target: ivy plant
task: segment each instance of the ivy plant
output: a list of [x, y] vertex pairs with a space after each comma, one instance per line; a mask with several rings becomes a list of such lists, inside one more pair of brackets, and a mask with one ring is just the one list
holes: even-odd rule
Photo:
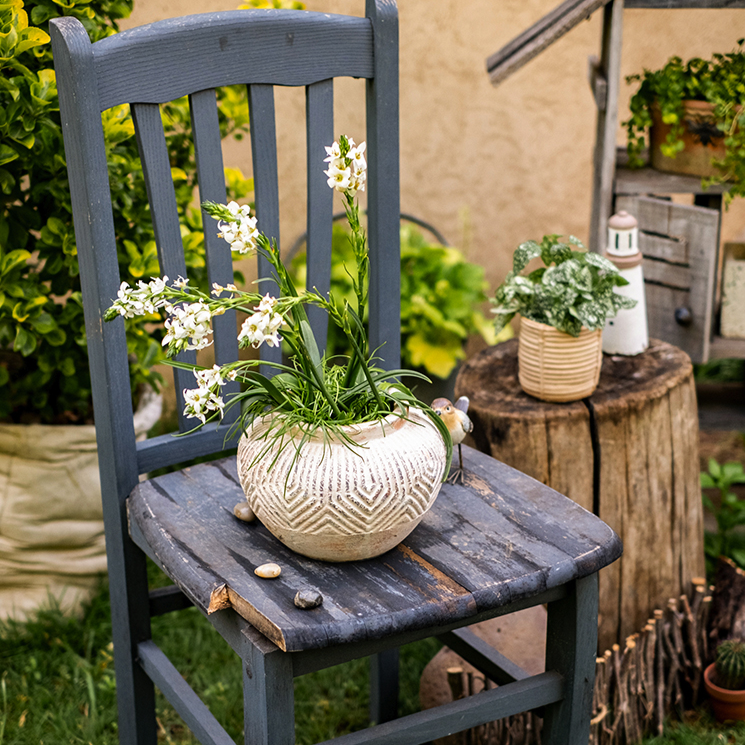
[[[49, 19], [63, 14], [80, 19], [93, 42], [117, 31], [117, 21], [130, 14], [133, 0], [33, 0], [0, 0], [0, 259], [0, 389], [0, 421], [55, 423], [91, 421], [91, 393], [70, 198], [48, 28]], [[160, 274], [142, 171], [128, 105], [107, 110], [103, 115], [121, 278], [131, 283]], [[193, 146], [187, 135], [190, 126], [188, 103], [183, 99], [162, 106], [162, 117], [168, 142], [187, 266], [195, 282], [206, 282], [201, 213], [195, 205], [196, 171]], [[127, 334], [133, 390], [143, 384], [157, 386], [159, 379], [150, 367], [162, 358], [161, 331], [152, 327], [153, 317], [127, 320]], [[249, 129], [245, 87], [219, 90], [221, 135], [240, 137]], [[226, 172], [230, 198], [244, 197], [252, 191], [252, 182], [237, 171]]]
[[712, 574], [719, 556], [724, 555], [732, 559], [741, 567], [745, 567], [745, 551], [741, 540], [737, 540], [736, 529], [745, 524], [745, 500], [740, 499], [732, 489], [734, 485], [745, 484], [745, 473], [742, 462], [718, 463], [713, 457], [708, 460], [708, 470], [700, 473], [701, 488], [715, 489], [720, 493], [717, 505], [703, 492], [702, 497], [704, 505], [716, 519], [717, 533], [705, 533], [705, 550], [708, 574]]
[[[497, 342], [492, 326], [478, 307], [487, 299], [484, 268], [466, 261], [460, 250], [430, 242], [421, 231], [405, 222], [401, 229], [401, 321], [402, 365], [419, 369], [434, 377], [447, 378], [465, 356], [464, 345], [470, 335], [480, 335], [489, 345]], [[355, 259], [348, 231], [335, 223], [333, 233], [331, 281], [332, 292], [342, 305], [344, 301], [352, 302], [354, 295], [352, 278]], [[330, 355], [350, 354], [345, 339], [336, 329], [330, 328], [328, 347]], [[305, 253], [300, 253], [292, 261], [291, 268], [297, 284], [305, 287], [306, 272]], [[512, 333], [508, 326], [499, 341], [509, 338]]]
[[714, 123], [704, 130], [702, 137], [724, 136], [725, 158], [711, 160], [719, 170], [721, 175], [702, 181], [705, 186], [726, 181], [730, 183], [730, 190], [724, 194], [728, 204], [733, 197], [745, 194], [745, 102], [745, 54], [743, 50], [744, 39], [739, 39], [735, 50], [728, 53], [714, 53], [710, 59], [693, 58], [686, 62], [676, 56], [671, 57], [661, 69], [628, 76], [627, 83], [639, 83], [639, 87], [632, 97], [630, 103], [631, 117], [623, 124], [627, 129], [629, 161], [632, 168], [644, 165], [641, 155], [646, 143], [646, 134], [652, 123], [652, 108], [658, 106], [663, 122], [671, 128], [661, 149], [664, 156], [674, 158], [684, 147], [682, 136], [685, 130], [684, 102], [688, 100], [708, 101], [713, 107]]
[[[518, 313], [534, 321], [549, 325], [574, 337], [578, 336], [583, 326], [591, 330], [603, 329], [607, 319], [615, 316], [619, 309], [634, 307], [637, 301], [614, 292], [614, 288], [628, 284], [613, 263], [598, 254], [586, 251], [579, 239], [571, 236], [564, 242], [560, 240], [561, 236], [553, 234], [543, 237], [540, 243], [532, 240], [522, 243], [513, 253], [513, 267], [497, 290], [493, 301], [496, 316], [495, 327], [498, 333]], [[525, 276], [521, 274], [531, 261], [540, 258], [543, 264]]]

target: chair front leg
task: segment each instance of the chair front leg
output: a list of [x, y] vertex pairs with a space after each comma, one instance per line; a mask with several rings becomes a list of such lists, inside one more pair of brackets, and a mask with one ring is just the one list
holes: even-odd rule
[[597, 649], [598, 578], [595, 574], [573, 582], [568, 596], [548, 605], [546, 661], [546, 670], [557, 670], [564, 678], [564, 699], [545, 708], [542, 742], [546, 745], [586, 745], [589, 738], [591, 711]]
[[244, 651], [242, 655], [244, 708], [244, 740], [247, 745], [295, 745], [294, 695], [292, 663], [291, 656], [284, 652], [254, 629], [250, 628], [242, 632], [245, 640]]

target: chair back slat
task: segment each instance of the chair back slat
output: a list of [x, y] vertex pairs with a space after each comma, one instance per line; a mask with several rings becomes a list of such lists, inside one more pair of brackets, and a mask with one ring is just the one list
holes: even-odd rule
[[269, 85], [303, 86], [340, 76], [369, 79], [374, 73], [372, 49], [373, 31], [369, 18], [286, 10], [256, 9], [247, 24], [245, 11], [217, 12], [169, 19], [112, 35], [96, 43], [96, 60], [101, 110], [123, 103], [133, 102], [163, 103], [200, 90], [212, 89], [226, 85], [259, 83]]
[[[333, 80], [326, 80], [306, 87], [307, 192], [307, 238], [306, 249], [307, 285], [309, 289], [315, 288], [325, 296], [330, 290], [332, 236], [333, 190], [328, 187], [323, 165], [326, 152], [324, 148], [334, 142], [333, 115]], [[307, 310], [310, 323], [321, 352], [325, 349], [328, 326], [328, 314], [321, 308], [310, 306]]]
[[[187, 276], [186, 266], [180, 230], [180, 225], [168, 151], [159, 106], [154, 104], [132, 104], [131, 109], [149, 202], [161, 274], [169, 277], [170, 281]], [[174, 368], [174, 385], [176, 393], [179, 422], [179, 431], [184, 432], [194, 428], [194, 421], [186, 418], [183, 413], [184, 403], [182, 390], [196, 387], [195, 377], [191, 371]], [[186, 351], [174, 358], [181, 362], [196, 364], [196, 352]]]
[[[193, 94], [189, 97], [200, 200], [225, 203], [227, 199], [216, 95], [214, 90], [205, 90]], [[222, 287], [234, 282], [231, 250], [226, 242], [218, 236], [217, 221], [202, 211], [208, 278], [210, 289], [215, 282]], [[212, 322], [214, 334], [215, 362], [220, 365], [235, 361], [238, 355], [236, 311], [228, 311], [223, 315], [214, 317]], [[223, 386], [223, 397], [226, 402], [241, 389], [236, 381]], [[225, 423], [234, 421], [238, 413], [237, 408], [229, 408], [225, 415]]]
[[398, 17], [395, 3], [390, 0], [366, 0], [366, 13], [373, 23], [375, 71], [374, 78], [367, 80], [367, 113], [368, 215], [367, 220], [370, 263], [369, 316], [369, 338], [371, 350], [378, 350], [384, 369], [397, 369], [400, 365], [400, 334], [392, 334], [391, 329], [400, 329], [400, 181], [398, 148], [386, 147], [386, 143], [399, 142], [398, 49]]
[[[51, 24], [69, 169], [84, 298], [105, 500], [116, 495], [119, 512], [139, 473], [224, 449], [228, 427], [209, 427], [182, 438], [164, 437], [136, 445], [134, 439], [125, 336], [122, 322], [102, 323], [102, 314], [115, 298], [120, 281], [100, 111], [122, 103], [131, 104], [154, 226], [161, 272], [173, 279], [186, 273], [176, 201], [159, 104], [187, 94], [190, 100], [201, 199], [226, 200], [214, 88], [222, 85], [248, 85], [256, 207], [259, 229], [279, 241], [279, 215], [277, 149], [273, 85], [306, 86], [307, 102], [309, 284], [324, 292], [328, 289], [332, 194], [322, 173], [324, 146], [333, 141], [333, 77], [367, 78], [369, 239], [371, 266], [371, 341], [374, 347], [388, 339], [383, 352], [387, 367], [398, 365], [398, 336], [390, 331], [399, 327], [398, 234], [397, 25], [393, 0], [367, 0], [366, 18], [278, 10], [258, 10], [208, 14], [159, 22], [116, 34], [92, 45], [78, 20], [71, 18], [54, 19]], [[228, 244], [217, 238], [213, 218], [205, 218], [205, 241], [209, 281], [225, 285], [233, 278]], [[215, 357], [221, 364], [236, 358], [235, 320], [227, 316], [215, 318]], [[176, 390], [196, 387], [191, 371], [176, 371]], [[322, 339], [326, 318], [312, 318], [317, 337]], [[192, 430], [195, 420], [180, 416], [179, 430]], [[269, 348], [264, 360], [281, 361], [280, 350]], [[258, 276], [270, 276], [269, 267], [261, 261]], [[270, 283], [263, 282], [261, 292], [277, 293]], [[121, 513], [120, 527], [126, 531], [126, 517]]]
[[[254, 190], [258, 228], [266, 237], [280, 245], [279, 220], [279, 203], [275, 114], [273, 85], [251, 85], [248, 89], [252, 158], [254, 177]], [[258, 290], [263, 294], [278, 295], [277, 283], [270, 279], [262, 279], [273, 276], [271, 266], [265, 258], [259, 255], [258, 266], [258, 275], [261, 280]], [[281, 348], [261, 345], [261, 359], [273, 362], [281, 362]], [[273, 370], [263, 365], [262, 373], [272, 374]]]

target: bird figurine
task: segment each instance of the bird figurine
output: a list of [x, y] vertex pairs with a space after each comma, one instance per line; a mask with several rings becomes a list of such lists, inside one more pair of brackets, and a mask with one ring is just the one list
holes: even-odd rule
[[469, 403], [468, 397], [462, 395], [454, 404], [446, 398], [437, 398], [432, 403], [432, 408], [443, 420], [451, 435], [453, 443], [458, 445], [459, 463], [459, 468], [452, 471], [446, 480], [450, 483], [464, 483], [464, 473], [461, 444], [467, 434], [473, 430], [473, 424], [467, 414]]

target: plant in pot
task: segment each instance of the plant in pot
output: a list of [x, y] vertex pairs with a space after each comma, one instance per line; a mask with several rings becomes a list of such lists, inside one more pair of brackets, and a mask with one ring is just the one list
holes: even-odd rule
[[[556, 234], [543, 237], [540, 243], [531, 240], [521, 244], [513, 254], [513, 267], [497, 290], [493, 299], [496, 331], [500, 331], [518, 312], [522, 315], [518, 350], [519, 382], [525, 392], [539, 399], [556, 402], [574, 401], [591, 395], [598, 383], [602, 361], [602, 331], [608, 318], [612, 318], [620, 309], [634, 307], [636, 301], [615, 293], [613, 288], [627, 284], [613, 264], [598, 254], [586, 251], [580, 241], [571, 235], [565, 243]], [[522, 273], [533, 259], [540, 259], [544, 264], [523, 277]]]
[[[0, 91], [0, 320], [0, 506], [0, 616], [19, 615], [47, 601], [50, 593], [66, 608], [74, 608], [95, 585], [98, 575], [106, 570], [95, 437], [92, 421], [91, 392], [70, 197], [49, 37], [46, 31], [49, 19], [62, 13], [79, 18], [95, 41], [116, 31], [118, 20], [130, 14], [132, 1], [100, 0], [59, 3], [49, 0], [26, 3], [17, 0], [0, 4], [0, 67], [4, 79]], [[120, 272], [131, 281], [158, 272], [157, 254], [132, 121], [127, 107], [118, 107], [103, 114], [113, 198], [117, 206], [115, 227], [120, 251]], [[184, 123], [190, 119], [186, 100], [164, 107], [165, 130], [174, 154], [172, 164], [188, 265], [205, 282], [200, 210], [192, 208], [196, 171], [193, 152], [183, 143]], [[134, 395], [141, 401], [159, 385], [159, 375], [150, 368], [163, 357], [159, 336], [144, 329], [155, 317], [128, 320], [126, 324]], [[230, 89], [221, 95], [223, 133], [246, 130], [245, 97]], [[134, 420], [143, 434], [158, 418], [158, 406], [144, 407]], [[229, 177], [239, 197], [253, 187], [234, 172]]]
[[[328, 149], [328, 184], [342, 193], [356, 261], [352, 299], [342, 302], [313, 288], [299, 293], [281, 260], [278, 247], [260, 233], [248, 206], [203, 204], [204, 210], [219, 220], [220, 235], [240, 254], [257, 252], [268, 260], [280, 292], [277, 297], [215, 285], [210, 294], [191, 287], [187, 279], [158, 278], [133, 288], [124, 282], [118, 298], [104, 316], [107, 321], [162, 310], [167, 314], [165, 341], [169, 358], [186, 349], [201, 349], [210, 344], [210, 318], [232, 308], [247, 314], [238, 335], [239, 347], [278, 346], [283, 340], [289, 353], [286, 364], [241, 359], [208, 369], [185, 365], [194, 372], [198, 387], [184, 392], [185, 414], [203, 423], [220, 417], [227, 406], [241, 406], [236, 426], [244, 431], [238, 447], [238, 471], [248, 503], [246, 517], [257, 516], [270, 532], [292, 549], [318, 560], [341, 561], [371, 558], [393, 547], [415, 528], [436, 498], [453, 450], [445, 422], [399, 381], [402, 376], [425, 377], [413, 371], [380, 369], [376, 364], [376, 350], [369, 348], [363, 320], [367, 303], [368, 258], [365, 233], [360, 224], [356, 194], [365, 184], [365, 147], [343, 136]], [[324, 309], [346, 338], [351, 355], [320, 355], [304, 307], [310, 304]], [[224, 402], [220, 386], [238, 380], [243, 390]], [[271, 378], [259, 371], [260, 363], [275, 368]]]
[[[432, 400], [440, 396], [451, 397], [459, 362], [466, 357], [464, 347], [470, 336], [479, 336], [490, 346], [513, 337], [512, 329], [508, 324], [498, 337], [494, 332], [493, 326], [478, 308], [487, 298], [483, 267], [466, 261], [461, 250], [429, 241], [417, 226], [403, 221], [401, 228], [401, 336], [402, 364], [420, 371], [432, 379], [432, 384], [417, 380], [415, 390], [420, 398]], [[332, 238], [331, 290], [338, 302], [351, 302], [354, 296], [353, 284], [355, 257], [350, 232], [335, 223]], [[337, 326], [329, 327], [328, 348], [330, 355], [351, 354], [345, 335]], [[303, 250], [292, 258], [290, 266], [293, 280], [298, 287], [306, 287], [306, 256]]]
[[629, 161], [632, 168], [644, 165], [641, 155], [646, 143], [646, 135], [649, 130], [651, 164], [658, 170], [704, 176], [704, 186], [729, 181], [729, 189], [724, 196], [728, 203], [733, 197], [745, 194], [745, 161], [742, 156], [745, 144], [745, 132], [742, 107], [745, 97], [742, 81], [745, 76], [745, 56], [740, 39], [734, 52], [713, 54], [710, 60], [695, 58], [684, 63], [679, 57], [673, 57], [659, 70], [628, 76], [626, 81], [641, 83], [630, 101], [631, 117], [623, 124], [627, 128]]
[[716, 651], [715, 662], [708, 666], [704, 672], [704, 683], [711, 702], [713, 712], [717, 720], [721, 722], [728, 720], [745, 721], [745, 641], [737, 639], [731, 639], [720, 643]]

